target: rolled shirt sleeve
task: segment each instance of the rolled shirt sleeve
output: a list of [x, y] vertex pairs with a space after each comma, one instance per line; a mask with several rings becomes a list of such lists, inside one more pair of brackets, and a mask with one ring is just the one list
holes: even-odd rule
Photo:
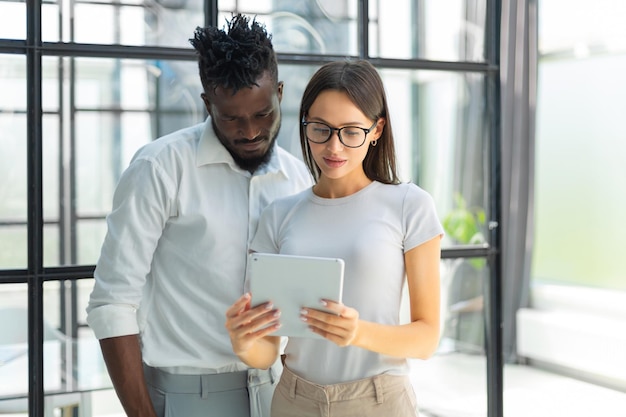
[[150, 270], [153, 255], [165, 223], [174, 210], [171, 196], [174, 185], [154, 161], [140, 157], [134, 160], [122, 176], [115, 192], [112, 211], [107, 218], [108, 229], [95, 272], [96, 282], [87, 307], [87, 321], [98, 339], [140, 333], [136, 313], [142, 298], [146, 278]]

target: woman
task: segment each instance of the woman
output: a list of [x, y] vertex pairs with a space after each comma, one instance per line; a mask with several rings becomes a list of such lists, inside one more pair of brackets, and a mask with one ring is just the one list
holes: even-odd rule
[[[313, 306], [302, 309], [301, 317], [320, 338], [289, 338], [285, 351], [285, 367], [272, 401], [272, 416], [417, 416], [417, 409], [414, 394], [408, 378], [408, 358], [428, 358], [436, 349], [439, 338], [439, 278], [440, 240], [443, 232], [430, 195], [412, 183], [400, 183], [396, 170], [394, 143], [384, 87], [377, 70], [365, 60], [328, 63], [315, 73], [304, 92], [300, 110], [301, 124], [301, 144], [305, 160], [316, 181], [314, 186], [302, 193], [275, 201], [263, 212], [251, 251], [325, 257], [339, 257], [345, 260], [343, 303], [320, 299], [322, 304], [336, 314], [321, 312]], [[246, 294], [233, 304], [226, 314], [226, 324], [235, 353], [250, 366], [266, 368], [277, 358], [280, 338], [271, 335], [280, 325], [280, 313], [269, 304], [250, 309], [250, 294]], [[405, 277], [409, 290], [411, 321], [407, 324], [399, 325], [399, 310]]]

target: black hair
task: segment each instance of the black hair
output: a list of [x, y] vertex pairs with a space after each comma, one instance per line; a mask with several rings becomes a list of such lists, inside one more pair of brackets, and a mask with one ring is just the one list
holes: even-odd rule
[[210, 95], [219, 87], [232, 90], [233, 95], [242, 88], [258, 86], [257, 81], [267, 70], [274, 82], [278, 84], [278, 73], [276, 55], [271, 40], [271, 35], [267, 33], [265, 26], [254, 19], [250, 22], [249, 18], [238, 13], [230, 21], [226, 20], [226, 29], [219, 29], [215, 27], [196, 28], [193, 39], [188, 40], [195, 49], [198, 57], [200, 79], [205, 92]]
[[[397, 173], [395, 149], [385, 89], [381, 78], [375, 67], [366, 60], [347, 60], [328, 63], [322, 66], [313, 76], [306, 87], [302, 98], [299, 117], [301, 122], [306, 117], [310, 108], [320, 93], [327, 90], [333, 90], [345, 93], [356, 106], [369, 118], [373, 121], [384, 118], [386, 122], [381, 135], [377, 141], [377, 146], [370, 146], [363, 162], [363, 167], [366, 175], [369, 179], [388, 184], [398, 184], [400, 181]], [[301, 124], [300, 136], [303, 158], [315, 180], [319, 179], [320, 169], [316, 164], [312, 156], [309, 143], [304, 132], [304, 128]]]

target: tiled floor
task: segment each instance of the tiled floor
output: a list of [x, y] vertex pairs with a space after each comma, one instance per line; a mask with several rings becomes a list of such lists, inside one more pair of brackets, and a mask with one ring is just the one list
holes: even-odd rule
[[[626, 417], [626, 393], [554, 374], [533, 367], [516, 365], [505, 365], [504, 376], [504, 417]], [[412, 377], [423, 417], [487, 417], [485, 358], [477, 355], [467, 355], [455, 353], [433, 357], [426, 361], [414, 361]]]

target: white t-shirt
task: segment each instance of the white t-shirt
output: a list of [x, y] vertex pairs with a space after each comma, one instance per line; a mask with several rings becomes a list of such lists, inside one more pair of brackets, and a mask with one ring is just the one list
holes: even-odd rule
[[87, 321], [98, 339], [140, 333], [143, 359], [148, 365], [164, 368], [170, 372], [191, 374], [220, 372], [247, 368], [233, 353], [229, 337], [224, 327], [225, 310], [243, 294], [248, 247], [263, 208], [275, 198], [293, 194], [311, 186], [312, 180], [307, 168], [301, 161], [277, 146], [269, 163], [253, 175], [239, 168], [215, 135], [209, 119], [204, 123], [178, 131], [150, 143], [139, 150], [122, 176], [115, 192], [112, 211], [107, 218], [108, 230], [95, 271], [95, 286], [89, 300]]
[[[404, 253], [443, 233], [431, 196], [415, 184], [386, 185], [376, 181], [354, 194], [343, 198], [329, 199], [318, 197], [309, 189], [293, 196], [280, 199], [269, 205], [262, 215], [257, 233], [250, 248], [258, 252], [341, 258], [345, 261], [343, 304], [356, 309], [363, 320], [392, 325], [399, 325], [399, 312], [403, 287], [405, 280]], [[383, 355], [357, 347], [340, 347], [327, 340], [304, 338], [290, 338], [284, 351], [287, 355], [286, 364], [293, 372], [312, 382], [325, 385], [357, 380], [384, 373], [400, 375], [408, 373], [407, 359]]]

